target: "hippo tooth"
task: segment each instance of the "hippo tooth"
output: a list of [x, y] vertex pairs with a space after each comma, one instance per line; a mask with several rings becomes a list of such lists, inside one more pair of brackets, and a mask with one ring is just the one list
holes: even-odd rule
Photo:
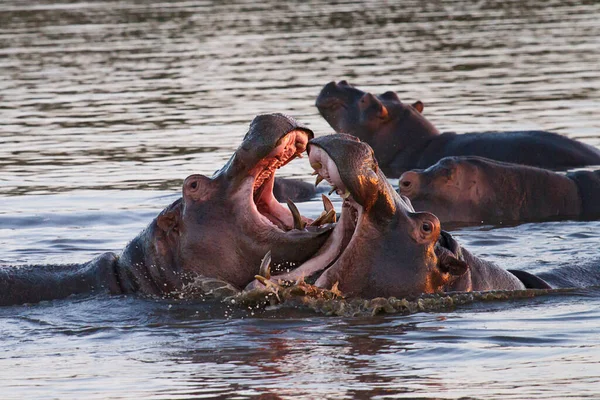
[[294, 229], [296, 229], [301, 230], [305, 228], [306, 224], [306, 222], [302, 220], [301, 214], [296, 206], [293, 202], [292, 200], [288, 199], [287, 202], [288, 207], [290, 210], [292, 214], [294, 223]]
[[310, 164], [313, 169], [316, 170], [320, 170], [322, 168], [322, 164], [319, 162], [314, 162]]
[[324, 209], [326, 212], [332, 210], [334, 210], [334, 207], [331, 201], [328, 197], [323, 194], [322, 195], [322, 199], [324, 207]]
[[314, 171], [310, 174], [314, 176], [314, 175], [318, 175], [320, 174], [316, 171]]
[[337, 218], [336, 211], [332, 209], [327, 211], [323, 211], [320, 216], [313, 221], [310, 225], [311, 226], [319, 226], [324, 225], [330, 223], [335, 223]]
[[257, 279], [260, 283], [264, 285], [266, 290], [274, 294], [278, 301], [281, 302], [281, 298], [279, 296], [279, 291], [283, 288], [279, 284], [274, 282], [259, 275], [255, 275], [255, 279]]
[[322, 222], [328, 212], [324, 211], [320, 214], [320, 216], [313, 220], [309, 225], [310, 226], [318, 226], [322, 225]]
[[259, 271], [260, 276], [261, 276], [267, 279], [270, 279], [271, 275], [271, 251], [269, 250], [262, 259]]
[[315, 187], [319, 185], [319, 183], [323, 181], [325, 179], [322, 176], [317, 173], [317, 175], [315, 183]]
[[332, 210], [327, 211], [323, 219], [321, 224], [323, 225], [329, 223], [335, 223], [337, 219], [337, 217], [336, 213], [334, 209], [330, 209]]
[[347, 200], [350, 195], [350, 193], [348, 189], [346, 189], [346, 191], [341, 195], [342, 199]]
[[337, 191], [338, 188], [334, 185], [328, 194], [329, 195], [330, 195], [334, 192]]

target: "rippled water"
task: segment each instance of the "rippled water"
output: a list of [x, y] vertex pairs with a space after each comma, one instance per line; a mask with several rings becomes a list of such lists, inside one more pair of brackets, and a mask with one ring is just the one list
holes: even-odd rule
[[[145, 1], [3, 0], [0, 11], [0, 264], [83, 262], [105, 250], [118, 251], [177, 196], [182, 180], [191, 173], [211, 174], [231, 155], [254, 115], [263, 112], [283, 111], [310, 125], [319, 135], [331, 132], [312, 104], [322, 84], [342, 77], [371, 91], [396, 90], [406, 101], [423, 100], [426, 115], [443, 130], [465, 131], [540, 129], [555, 131], [600, 147], [600, 3], [552, 1], [317, 2], [275, 2]], [[588, 288], [572, 294], [465, 306], [450, 312], [364, 318], [325, 317], [308, 310], [280, 309], [258, 314], [226, 306], [166, 302], [132, 297], [78, 297], [35, 305], [0, 308], [0, 386], [1, 398], [243, 398], [268, 393], [283, 397], [330, 398], [428, 397], [433, 398], [597, 398], [600, 394], [600, 292]], [[464, 228], [454, 233], [466, 248], [507, 268], [521, 268], [559, 280], [571, 271], [583, 281], [600, 268], [600, 222], [563, 222], [504, 227]], [[310, 168], [305, 158], [282, 168], [281, 175], [308, 179]], [[313, 216], [321, 207], [315, 202], [300, 204], [301, 212]]]

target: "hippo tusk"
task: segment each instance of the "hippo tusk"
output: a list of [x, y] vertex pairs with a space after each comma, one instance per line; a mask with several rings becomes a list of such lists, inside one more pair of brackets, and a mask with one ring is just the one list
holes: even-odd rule
[[334, 210], [334, 207], [331, 201], [328, 197], [323, 194], [322, 195], [322, 199], [324, 207], [324, 210], [327, 212], [331, 210]]
[[259, 270], [259, 275], [264, 278], [268, 280], [271, 276], [271, 262], [272, 258], [271, 255], [271, 251], [269, 250], [265, 255], [262, 260], [261, 263]]
[[310, 226], [320, 226], [329, 223], [335, 223], [337, 218], [336, 212], [332, 208], [332, 210], [322, 212], [322, 214], [311, 223]]
[[334, 185], [328, 194], [329, 195], [330, 195], [338, 189], [335, 185]]
[[306, 224], [306, 222], [302, 220], [301, 214], [300, 213], [297, 207], [290, 198], [289, 200], [288, 198], [287, 203], [288, 207], [290, 210], [292, 214], [294, 223], [294, 229], [296, 229], [301, 230], [305, 228]]
[[350, 196], [351, 195], [348, 189], [346, 189], [346, 190], [340, 197], [344, 200], [348, 199]]
[[322, 164], [319, 162], [312, 162], [314, 163], [310, 163], [311, 167], [315, 170], [320, 170], [322, 168]]
[[325, 179], [322, 176], [317, 173], [317, 176], [315, 182], [315, 187], [319, 185], [319, 183], [323, 181]]

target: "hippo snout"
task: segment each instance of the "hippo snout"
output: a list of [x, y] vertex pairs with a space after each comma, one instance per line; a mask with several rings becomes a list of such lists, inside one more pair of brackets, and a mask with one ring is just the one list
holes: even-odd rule
[[418, 173], [413, 171], [408, 171], [401, 176], [399, 180], [399, 192], [403, 195], [409, 197], [416, 195], [419, 189], [420, 183], [420, 177]]

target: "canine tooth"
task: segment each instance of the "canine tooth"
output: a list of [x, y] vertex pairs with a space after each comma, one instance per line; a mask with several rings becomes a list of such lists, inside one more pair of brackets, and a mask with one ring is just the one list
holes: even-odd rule
[[342, 199], [346, 200], [350, 195], [350, 193], [348, 189], [346, 189], [346, 191], [341, 195]]
[[330, 210], [334, 210], [334, 207], [331, 201], [328, 197], [323, 194], [322, 195], [322, 199], [324, 207], [324, 209], [327, 213]]
[[322, 168], [322, 164], [319, 162], [315, 162], [310, 164], [311, 166], [314, 170], [318, 170]]
[[311, 222], [309, 226], [319, 226], [323, 224], [323, 221], [328, 212], [324, 211], [320, 214], [320, 216], [315, 219]]
[[323, 224], [332, 223], [336, 223], [337, 221], [337, 215], [334, 209], [332, 209], [328, 211], [324, 219]]
[[290, 210], [292, 214], [294, 223], [294, 229], [297, 229], [302, 230], [306, 226], [306, 222], [302, 220], [301, 214], [292, 200], [288, 199], [287, 202], [288, 207]]
[[269, 250], [265, 255], [262, 260], [261, 263], [259, 270], [259, 275], [267, 279], [270, 279], [271, 275], [271, 251]]
[[334, 185], [328, 194], [329, 195], [330, 195], [337, 190], [337, 187], [335, 186]]
[[319, 226], [324, 225], [328, 223], [335, 223], [337, 218], [335, 210], [332, 209], [328, 211], [325, 211], [316, 219], [309, 225], [311, 226]]
[[324, 179], [322, 176], [317, 173], [317, 175], [315, 183], [315, 187], [319, 185]]

